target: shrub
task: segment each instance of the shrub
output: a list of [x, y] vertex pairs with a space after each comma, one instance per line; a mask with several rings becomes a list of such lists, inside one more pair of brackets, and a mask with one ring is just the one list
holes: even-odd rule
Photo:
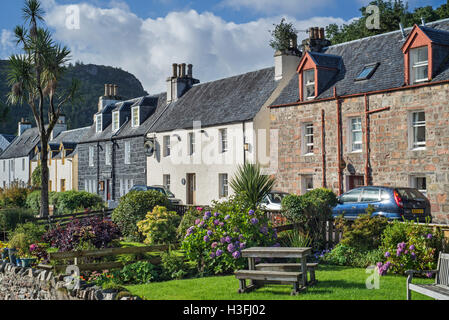
[[[32, 210], [32, 211], [35, 215], [39, 215], [40, 211], [41, 191], [39, 189], [28, 194], [26, 201], [26, 207]], [[56, 192], [49, 192], [49, 203], [53, 205], [53, 197], [55, 196]]]
[[6, 209], [0, 209], [0, 231], [11, 231], [15, 229], [18, 224], [24, 223], [28, 221], [34, 221], [34, 216], [31, 211], [27, 209], [17, 208], [10, 208]]
[[198, 207], [199, 208], [194, 208], [192, 207], [184, 214], [179, 225], [177, 229], [177, 238], [182, 241], [185, 236], [188, 229], [190, 227], [194, 224], [195, 220], [196, 220], [202, 217], [202, 215], [203, 209]]
[[162, 277], [167, 280], [177, 279], [176, 280], [181, 279], [186, 276], [189, 272], [189, 266], [185, 262], [183, 256], [177, 255], [176, 253], [169, 251], [171, 252], [162, 253], [161, 257], [162, 259], [161, 265], [162, 267]]
[[146, 192], [138, 191], [133, 191], [122, 197], [118, 207], [112, 212], [112, 219], [119, 227], [123, 235], [130, 241], [142, 241], [143, 237], [139, 232], [137, 226], [137, 222], [143, 220], [148, 212], [152, 211], [157, 206], [169, 207], [170, 204], [167, 197], [158, 191], [151, 190]]
[[180, 220], [179, 215], [175, 212], [170, 212], [164, 207], [156, 206], [152, 212], [148, 212], [145, 219], [137, 223], [137, 226], [140, 233], [145, 236], [145, 243], [150, 244], [165, 244], [174, 243], [176, 240], [176, 230], [179, 224]]
[[287, 219], [296, 224], [297, 224], [303, 234], [308, 234], [312, 240], [313, 246], [317, 248], [322, 247], [324, 241], [322, 232], [324, 225], [331, 217], [332, 213], [332, 209], [337, 203], [337, 197], [331, 190], [320, 188], [311, 191], [301, 196], [293, 195], [288, 195], [282, 200], [283, 214]]
[[23, 257], [29, 254], [29, 248], [32, 243], [28, 239], [26, 234], [24, 233], [15, 233], [13, 237], [9, 240], [9, 247], [17, 249], [18, 253], [20, 257]]
[[258, 246], [271, 246], [276, 242], [277, 236], [263, 212], [256, 210], [245, 211], [233, 210], [233, 208], [238, 207], [238, 203], [234, 204], [231, 199], [227, 204], [221, 204], [220, 207], [227, 209], [225, 211], [213, 210], [214, 214], [209, 211], [205, 212], [203, 218], [196, 221], [194, 225], [189, 228], [181, 247], [186, 251], [186, 257], [192, 261], [197, 262], [197, 266], [200, 273], [210, 273], [219, 274], [233, 271], [244, 267], [246, 262], [241, 256], [241, 250], [247, 247]]
[[340, 243], [331, 251], [324, 252], [321, 256], [317, 257], [321, 262], [330, 264], [335, 265], [345, 266], [349, 266], [361, 268], [365, 268], [369, 266], [375, 265], [379, 258], [382, 257], [382, 251], [379, 249], [370, 250], [366, 251], [361, 251], [357, 249], [347, 245]]
[[26, 206], [26, 202], [27, 196], [30, 191], [29, 189], [20, 187], [18, 183], [12, 183], [12, 185], [8, 188], [3, 190], [0, 194], [0, 205], [3, 207], [16, 207], [21, 208]]
[[42, 168], [40, 163], [34, 170], [32, 173], [31, 182], [32, 180], [32, 185], [36, 188], [40, 188], [42, 183], [41, 178], [41, 174]]
[[48, 242], [53, 248], [57, 248], [61, 251], [69, 251], [82, 249], [89, 244], [98, 249], [109, 247], [114, 240], [120, 238], [120, 230], [114, 223], [105, 219], [94, 217], [95, 218], [75, 219], [65, 226], [58, 226], [44, 234], [43, 238], [44, 242]]
[[84, 211], [85, 209], [98, 210], [104, 208], [104, 204], [102, 198], [98, 195], [94, 194], [84, 191], [77, 191], [73, 190], [71, 191], [61, 192], [51, 196], [50, 201], [55, 207], [55, 213], [62, 215], [63, 214], [71, 214], [71, 213]]
[[294, 230], [290, 230], [283, 232], [279, 235], [279, 243], [284, 247], [309, 247], [313, 244], [308, 234], [305, 234], [305, 235], [295, 228]]
[[336, 220], [337, 228], [342, 229], [343, 233], [340, 243], [356, 249], [360, 251], [366, 251], [373, 250], [379, 247], [381, 243], [381, 238], [382, 234], [388, 225], [388, 220], [383, 217], [373, 217], [369, 214], [361, 216], [354, 221], [349, 221], [341, 217]]
[[382, 236], [382, 243], [381, 248], [384, 254], [383, 262], [378, 263], [379, 274], [383, 275], [390, 271], [394, 273], [402, 274], [407, 270], [432, 270], [436, 269], [439, 252], [442, 251], [443, 241], [443, 234], [439, 229], [435, 230], [427, 225], [420, 225], [410, 221], [403, 223], [396, 221], [387, 227]]
[[46, 228], [42, 225], [38, 225], [32, 222], [27, 222], [29, 223], [22, 224], [18, 224], [14, 231], [10, 232], [10, 238], [14, 237], [15, 234], [21, 233], [26, 234], [28, 240], [32, 243], [37, 243], [41, 241], [42, 240], [42, 236], [46, 233]]
[[148, 262], [142, 261], [141, 261], [125, 266], [122, 270], [115, 275], [116, 280], [115, 281], [121, 284], [144, 284], [159, 281], [161, 272], [160, 268]]

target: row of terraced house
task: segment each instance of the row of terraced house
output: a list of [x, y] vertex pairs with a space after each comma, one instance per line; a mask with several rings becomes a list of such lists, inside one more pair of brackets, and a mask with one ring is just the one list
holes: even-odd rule
[[[340, 194], [361, 185], [408, 186], [417, 188], [430, 198], [434, 222], [447, 222], [449, 205], [449, 19], [436, 22], [336, 45], [330, 45], [324, 34], [324, 29], [311, 28], [307, 37], [298, 48], [293, 38], [290, 49], [276, 52], [273, 67], [205, 83], [194, 78], [192, 65], [174, 64], [164, 93], [127, 100], [120, 98], [117, 85], [105, 85], [104, 95], [99, 98], [98, 110], [90, 127], [68, 131], [62, 117], [49, 147], [50, 187], [53, 191], [84, 190], [101, 195], [105, 201], [116, 202], [135, 185], [163, 185], [186, 204], [206, 204], [229, 197], [232, 193], [229, 183], [240, 164], [247, 161], [260, 163], [266, 173], [276, 176], [276, 190], [300, 194], [319, 187], [329, 188]], [[37, 129], [24, 121], [19, 124], [18, 135], [0, 155], [0, 186], [6, 187], [15, 181], [29, 185], [31, 173], [39, 162], [39, 145]]]

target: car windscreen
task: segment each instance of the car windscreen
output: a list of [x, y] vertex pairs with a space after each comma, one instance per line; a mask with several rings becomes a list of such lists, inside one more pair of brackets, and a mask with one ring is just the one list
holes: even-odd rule
[[287, 194], [281, 193], [269, 193], [268, 196], [270, 200], [271, 203], [280, 204], [281, 204], [282, 200], [286, 195]]
[[420, 192], [416, 189], [406, 188], [400, 188], [396, 189], [400, 196], [403, 200], [417, 200], [419, 199], [422, 200], [427, 198]]
[[166, 194], [165, 193], [164, 189], [155, 187], [149, 187], [148, 190], [153, 190], [161, 192], [162, 194]]

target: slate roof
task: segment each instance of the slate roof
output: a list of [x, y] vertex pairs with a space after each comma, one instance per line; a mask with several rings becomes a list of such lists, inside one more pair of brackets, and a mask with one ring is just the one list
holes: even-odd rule
[[[341, 44], [335, 45], [324, 49], [324, 54], [340, 56], [342, 60], [340, 70], [337, 74], [319, 94], [316, 99], [329, 98], [333, 96], [333, 88], [337, 87], [337, 92], [339, 96], [396, 88], [404, 86], [404, 59], [402, 50], [402, 46], [405, 41], [400, 30], [392, 32], [374, 36]], [[431, 23], [427, 23], [426, 27], [419, 26], [432, 40], [441, 44], [449, 43], [449, 18]], [[279, 96], [272, 104], [272, 106], [293, 103], [299, 101], [299, 89], [298, 76], [294, 75], [287, 86]], [[365, 66], [374, 63], [379, 63], [378, 68], [368, 80], [356, 81], [355, 80]], [[445, 62], [440, 68], [432, 80], [434, 82], [449, 79], [449, 62]], [[413, 28], [407, 28], [405, 30], [406, 38]]]
[[339, 69], [341, 67], [342, 59], [340, 56], [328, 54], [324, 54], [316, 52], [309, 52], [312, 58], [318, 66], [326, 67], [331, 68], [335, 68]]
[[152, 132], [164, 132], [179, 129], [189, 129], [193, 127], [193, 121], [201, 121], [202, 127], [205, 127], [218, 125], [252, 120], [260, 110], [263, 105], [272, 94], [277, 85], [274, 79], [274, 68], [272, 67], [227, 78], [194, 86], [175, 102], [170, 104], [167, 110], [149, 131]]
[[36, 128], [31, 128], [27, 130], [20, 136], [16, 137], [5, 151], [0, 155], [0, 159], [8, 159], [24, 157], [28, 156], [33, 151], [35, 147], [40, 141], [38, 128], [34, 127]]

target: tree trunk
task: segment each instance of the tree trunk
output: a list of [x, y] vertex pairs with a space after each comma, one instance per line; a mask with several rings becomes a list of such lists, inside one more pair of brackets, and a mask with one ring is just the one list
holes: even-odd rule
[[49, 172], [47, 160], [48, 160], [48, 141], [42, 137], [41, 140], [41, 149], [40, 153], [41, 157], [41, 196], [40, 217], [48, 217], [49, 215]]

